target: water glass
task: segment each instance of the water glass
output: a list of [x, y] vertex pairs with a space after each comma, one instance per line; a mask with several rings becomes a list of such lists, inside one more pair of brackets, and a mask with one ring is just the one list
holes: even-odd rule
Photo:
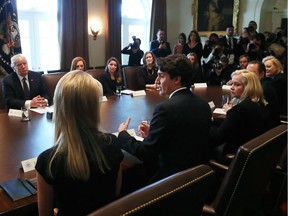
[[116, 88], [116, 93], [115, 91], [116, 96], [121, 96], [121, 92], [122, 86], [121, 85], [117, 85]]
[[21, 109], [22, 113], [22, 117], [21, 121], [24, 122], [30, 121], [29, 111], [30, 110], [25, 107], [22, 107]]

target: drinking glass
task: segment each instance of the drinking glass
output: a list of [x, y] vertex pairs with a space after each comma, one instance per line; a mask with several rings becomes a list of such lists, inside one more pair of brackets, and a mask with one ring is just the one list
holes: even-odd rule
[[30, 121], [29, 112], [29, 111], [26, 107], [22, 107], [21, 109], [22, 113], [22, 117], [21, 121], [24, 122]]

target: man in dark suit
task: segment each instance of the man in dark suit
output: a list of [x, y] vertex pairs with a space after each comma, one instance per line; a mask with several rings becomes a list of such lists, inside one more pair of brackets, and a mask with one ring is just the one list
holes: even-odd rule
[[[152, 182], [166, 177], [179, 171], [207, 162], [206, 152], [207, 148], [206, 144], [211, 122], [211, 111], [208, 103], [192, 93], [190, 89], [191, 64], [185, 56], [179, 55], [171, 55], [164, 58], [159, 58], [157, 61], [159, 67], [158, 76], [155, 82], [160, 95], [169, 95], [169, 99], [157, 106], [154, 111], [150, 126], [144, 123], [139, 124], [138, 130], [144, 139], [142, 142], [129, 135], [126, 130], [130, 122], [130, 118], [119, 126], [119, 142], [123, 149], [139, 158], [145, 163], [154, 162], [156, 159], [159, 166], [157, 173], [152, 180]], [[138, 181], [136, 178], [132, 181]]]
[[40, 73], [29, 71], [28, 65], [26, 57], [21, 54], [17, 54], [11, 58], [11, 67], [13, 68], [14, 72], [5, 77], [2, 82], [3, 90], [3, 96], [5, 99], [7, 108], [17, 109], [21, 109], [23, 107], [29, 108], [34, 107], [44, 107], [48, 105], [48, 97], [46, 94], [45, 88], [42, 82], [42, 78]]
[[165, 57], [171, 54], [172, 53], [170, 45], [170, 43], [166, 41], [166, 34], [164, 30], [163, 29], [159, 29], [157, 32], [157, 39], [150, 42], [150, 48], [149, 50], [154, 54], [156, 58], [163, 57]]
[[280, 124], [280, 105], [277, 93], [271, 84], [265, 80], [266, 74], [266, 69], [264, 63], [260, 61], [254, 60], [253, 60], [248, 63], [247, 70], [248, 70], [255, 73], [258, 77], [260, 81], [261, 85], [263, 89], [263, 93], [266, 101], [268, 102], [267, 106], [271, 116], [271, 121], [274, 127]]
[[224, 48], [224, 54], [228, 57], [229, 61], [229, 65], [234, 65], [235, 61], [240, 57], [238, 56], [237, 55], [237, 48], [238, 50], [237, 43], [237, 39], [233, 37], [234, 33], [234, 26], [232, 25], [228, 25], [226, 28], [226, 35], [222, 37], [219, 38], [219, 42], [220, 42], [223, 44]]

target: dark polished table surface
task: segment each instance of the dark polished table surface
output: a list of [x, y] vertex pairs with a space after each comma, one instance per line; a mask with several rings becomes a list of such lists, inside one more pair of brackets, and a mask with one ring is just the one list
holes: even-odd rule
[[[37, 157], [40, 153], [53, 145], [54, 137], [54, 122], [46, 118], [46, 114], [41, 114], [30, 111], [31, 121], [27, 122], [21, 122], [19, 117], [12, 117], [5, 113], [0, 115], [0, 183], [13, 178], [20, 177], [35, 180], [36, 172], [32, 171], [24, 173], [21, 167], [21, 161]], [[151, 119], [155, 106], [159, 103], [167, 99], [167, 97], [159, 96], [155, 90], [151, 92], [146, 92], [146, 96], [132, 97], [128, 95], [123, 95], [119, 97], [113, 96], [108, 96], [108, 101], [102, 102], [101, 107], [101, 130], [110, 133], [117, 132], [119, 124], [126, 120], [127, 117], [131, 117], [129, 129], [134, 129], [137, 133], [137, 127], [142, 120]], [[6, 213], [9, 215], [25, 215], [25, 212], [29, 212], [37, 211], [37, 197], [36, 195], [16, 201], [12, 201], [0, 188], [0, 215]], [[191, 91], [208, 102], [213, 101], [217, 107], [221, 107], [222, 99], [222, 94], [227, 94], [230, 92], [219, 87], [210, 87], [206, 88], [196, 88]]]

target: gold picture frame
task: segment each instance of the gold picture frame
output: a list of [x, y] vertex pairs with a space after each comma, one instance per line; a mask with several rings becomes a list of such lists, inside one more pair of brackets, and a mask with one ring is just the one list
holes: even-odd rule
[[[193, 29], [198, 31], [200, 36], [209, 36], [212, 32], [216, 33], [220, 36], [225, 35], [225, 31], [227, 26], [232, 24], [234, 27], [234, 31], [237, 35], [238, 30], [237, 25], [239, 9], [239, 0], [194, 0], [192, 7], [193, 21]], [[215, 3], [216, 5], [221, 1], [221, 10], [216, 13], [214, 9]], [[218, 25], [212, 25], [218, 20], [220, 20]], [[209, 23], [209, 19], [213, 21]]]

